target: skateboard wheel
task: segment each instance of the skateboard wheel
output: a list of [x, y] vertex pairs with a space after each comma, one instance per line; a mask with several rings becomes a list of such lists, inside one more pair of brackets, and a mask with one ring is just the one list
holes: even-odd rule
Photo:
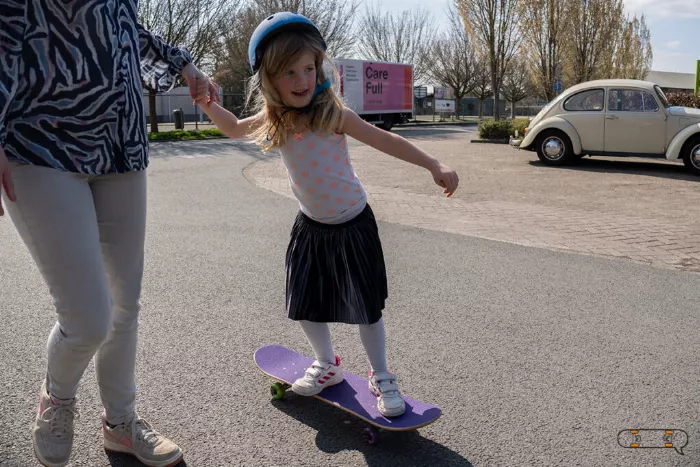
[[363, 438], [368, 444], [373, 445], [377, 443], [378, 439], [378, 435], [377, 431], [370, 427], [366, 427], [363, 431]]
[[280, 400], [284, 398], [286, 389], [284, 385], [282, 383], [276, 382], [271, 385], [270, 390], [272, 397], [277, 400]]

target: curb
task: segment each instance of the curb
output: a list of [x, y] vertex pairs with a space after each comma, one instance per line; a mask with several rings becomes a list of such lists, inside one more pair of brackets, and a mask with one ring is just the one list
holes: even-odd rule
[[198, 138], [175, 139], [177, 138], [170, 139], [157, 139], [153, 140], [149, 139], [149, 143], [173, 142], [181, 142], [202, 141], [209, 140], [226, 139], [229, 137], [225, 136], [211, 136], [210, 137]]
[[494, 144], [508, 144], [510, 140], [506, 139], [478, 139], [476, 140], [471, 140], [471, 143]]
[[476, 126], [479, 124], [475, 122], [441, 122], [443, 123], [437, 122], [410, 122], [412, 123], [401, 124], [397, 124], [394, 128], [413, 127], [419, 127], [432, 126], [430, 127], [439, 126]]

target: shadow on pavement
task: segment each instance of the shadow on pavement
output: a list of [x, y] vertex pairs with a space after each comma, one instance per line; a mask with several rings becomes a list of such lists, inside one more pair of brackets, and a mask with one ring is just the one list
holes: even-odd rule
[[[139, 460], [132, 456], [105, 451], [106, 456], [107, 455], [109, 463], [112, 467], [143, 467], [146, 465], [139, 461]], [[172, 467], [188, 467], [184, 459], [182, 461], [174, 466]]]
[[326, 453], [336, 453], [350, 449], [358, 451], [364, 455], [368, 466], [456, 466], [473, 467], [469, 461], [457, 453], [420, 435], [419, 431], [393, 432], [383, 431], [379, 433], [379, 442], [370, 446], [362, 437], [362, 432], [368, 424], [354, 416], [311, 397], [298, 396], [288, 392], [283, 401], [274, 400], [270, 401], [274, 407], [317, 431], [316, 442], [317, 448]]
[[175, 157], [192, 156], [193, 154], [206, 155], [218, 155], [234, 149], [259, 159], [265, 159], [277, 155], [276, 151], [268, 153], [263, 153], [259, 147], [247, 140], [236, 140], [229, 138], [215, 138], [217, 139], [174, 141], [158, 141], [149, 143], [151, 157]]
[[[585, 157], [573, 165], [561, 166], [562, 167], [550, 166], [546, 168], [565, 170], [573, 170], [595, 172], [605, 172], [625, 174], [636, 174], [646, 176], [689, 181], [700, 181], [700, 177], [692, 174], [688, 170], [682, 163], [673, 164], [657, 162], [652, 159], [649, 162], [636, 160], [630, 161], [623, 158], [615, 160], [591, 158]], [[546, 167], [540, 160], [530, 161], [532, 166]]]
[[425, 138], [438, 136], [444, 139], [457, 138], [463, 138], [465, 134], [465, 131], [475, 131], [476, 126], [468, 126], [436, 127], [431, 126], [431, 127], [395, 127], [390, 131], [408, 139], [417, 138]]

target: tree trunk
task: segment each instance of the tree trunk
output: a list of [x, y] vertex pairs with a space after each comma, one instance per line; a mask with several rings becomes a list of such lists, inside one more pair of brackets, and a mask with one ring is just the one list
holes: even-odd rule
[[[500, 108], [498, 104], [499, 96], [499, 90], [497, 84], [497, 79], [493, 75], [492, 80], [492, 87], [494, 103], [494, 108], [493, 112], [494, 120], [498, 121], [500, 118]], [[492, 66], [492, 72], [495, 75], [495, 71]]]
[[515, 119], [515, 107], [516, 103], [515, 101], [511, 101], [511, 119]]
[[483, 119], [483, 102], [484, 102], [481, 98], [479, 101], [479, 118], [480, 120]]
[[149, 107], [150, 117], [151, 133], [156, 133], [159, 131], [158, 126], [158, 122], [156, 102], [156, 92], [149, 89]]

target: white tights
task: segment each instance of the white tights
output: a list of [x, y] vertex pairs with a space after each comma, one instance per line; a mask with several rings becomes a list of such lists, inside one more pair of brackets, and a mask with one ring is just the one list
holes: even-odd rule
[[[360, 338], [365, 349], [371, 368], [375, 372], [382, 372], [387, 371], [385, 339], [385, 331], [383, 317], [376, 322], [369, 325], [359, 325], [359, 330]], [[335, 362], [335, 355], [332, 344], [330, 330], [327, 323], [321, 323], [302, 320], [299, 322], [313, 350], [318, 361], [327, 363], [331, 362]]]

